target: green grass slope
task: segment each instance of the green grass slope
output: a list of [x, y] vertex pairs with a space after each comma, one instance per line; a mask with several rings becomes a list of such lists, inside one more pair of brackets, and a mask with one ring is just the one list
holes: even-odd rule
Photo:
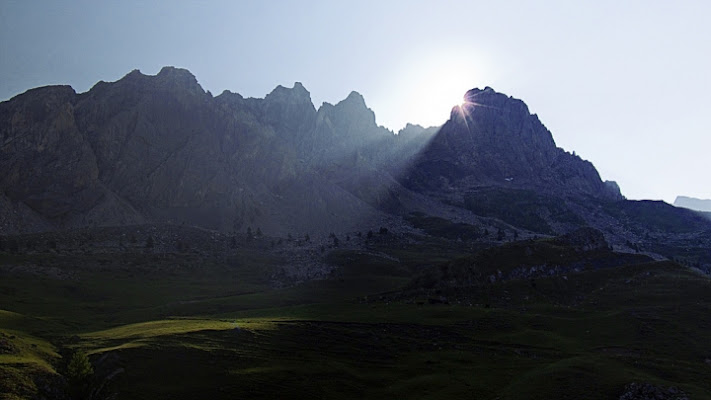
[[[618, 399], [627, 383], [637, 381], [681, 388], [694, 399], [711, 399], [711, 346], [711, 282], [708, 277], [671, 262], [654, 262], [642, 256], [616, 254], [601, 246], [585, 250], [582, 245], [553, 239], [515, 242], [501, 247], [475, 251], [471, 245], [435, 237], [376, 235], [361, 247], [344, 247], [324, 252], [324, 261], [338, 268], [329, 278], [286, 286], [272, 286], [270, 278], [284, 261], [269, 251], [243, 246], [229, 254], [193, 252], [152, 254], [129, 252], [76, 254], [36, 253], [0, 256], [0, 338], [7, 344], [0, 358], [0, 390], [7, 399], [31, 398], [59, 385], [48, 378], [63, 372], [61, 354], [79, 350], [88, 353], [99, 375], [110, 359], [110, 388], [121, 399], [267, 398], [580, 399]], [[530, 267], [548, 266], [532, 273]]]

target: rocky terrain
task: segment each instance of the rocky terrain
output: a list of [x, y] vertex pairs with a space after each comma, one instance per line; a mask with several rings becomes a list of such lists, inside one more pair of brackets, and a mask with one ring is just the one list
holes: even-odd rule
[[671, 258], [683, 253], [678, 249], [695, 247], [684, 262], [708, 269], [711, 225], [703, 215], [662, 203], [625, 201], [616, 183], [602, 181], [593, 164], [556, 146], [552, 135], [522, 101], [487, 88], [467, 91], [465, 104], [453, 108], [449, 120], [440, 129], [409, 125], [396, 134], [378, 125], [363, 97], [354, 91], [342, 102], [314, 107], [308, 91], [298, 82], [291, 88], [279, 86], [263, 99], [248, 98], [226, 91], [215, 97], [203, 90], [189, 71], [167, 66], [153, 77], [134, 70], [116, 82], [98, 82], [89, 92], [77, 94], [70, 86], [52, 86], [33, 89], [0, 104], [0, 172], [0, 234], [41, 232], [90, 227], [150, 224], [195, 226], [228, 234], [257, 228], [274, 236], [354, 232], [384, 225], [393, 230], [411, 230], [414, 212], [485, 230], [507, 229], [523, 237], [564, 234], [588, 225], [600, 230], [615, 249]]
[[[303, 84], [276, 88], [262, 100], [225, 91], [217, 97], [203, 90], [189, 71], [166, 66], [154, 77], [134, 71], [115, 82], [100, 82], [84, 94], [65, 86], [39, 87], [0, 104], [0, 393], [16, 398], [368, 398], [611, 399], [708, 399], [711, 244], [711, 222], [706, 214], [656, 201], [626, 201], [616, 183], [603, 181], [591, 163], [556, 146], [551, 133], [523, 102], [488, 88], [471, 90], [442, 127], [407, 126], [396, 134], [378, 125], [364, 98], [355, 91], [341, 102], [315, 107]], [[93, 371], [70, 367], [76, 358]]]

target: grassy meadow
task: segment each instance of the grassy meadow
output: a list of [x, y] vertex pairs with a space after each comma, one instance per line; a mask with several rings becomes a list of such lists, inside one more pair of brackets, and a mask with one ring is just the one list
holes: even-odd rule
[[[329, 278], [276, 286], [272, 277], [287, 261], [276, 252], [264, 251], [259, 243], [241, 244], [228, 253], [99, 251], [86, 254], [37, 251], [20, 254], [0, 254], [0, 399], [32, 398], [61, 390], [67, 355], [79, 351], [87, 353], [95, 367], [95, 385], [105, 384], [105, 393], [116, 393], [119, 399], [271, 398], [470, 399], [617, 399], [630, 381], [680, 388], [694, 399], [711, 399], [711, 280], [689, 269], [670, 262], [641, 262], [609, 268], [589, 269], [542, 277], [478, 282], [470, 287], [413, 288], [413, 277], [422, 276], [446, 263], [460, 263], [476, 251], [465, 244], [433, 238], [377, 235], [370, 241], [327, 249], [321, 257], [336, 268]], [[501, 268], [510, 268], [517, 263], [501, 259]]]

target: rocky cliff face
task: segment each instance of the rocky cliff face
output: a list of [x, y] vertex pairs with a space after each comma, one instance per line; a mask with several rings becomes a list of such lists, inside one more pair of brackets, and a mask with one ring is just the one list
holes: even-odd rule
[[99, 82], [87, 93], [77, 94], [69, 87], [46, 87], [32, 90], [0, 105], [0, 121], [3, 143], [0, 163], [4, 232], [81, 226], [95, 224], [108, 225], [150, 222], [186, 223], [222, 230], [239, 230], [251, 225], [269, 232], [328, 230], [335, 226], [351, 226], [376, 214], [375, 210], [323, 175], [333, 162], [343, 162], [340, 172], [356, 165], [348, 161], [376, 135], [382, 135], [381, 140], [393, 139], [391, 133], [375, 126], [373, 112], [366, 108], [362, 97], [355, 92], [336, 106], [326, 105], [316, 112], [307, 90], [299, 82], [292, 88], [278, 87], [264, 99], [249, 99], [227, 92], [215, 98], [203, 91], [192, 74], [185, 70], [167, 67], [151, 77], [134, 70], [116, 83]]
[[464, 105], [453, 107], [450, 119], [441, 129], [415, 163], [406, 183], [409, 187], [437, 192], [448, 191], [466, 192], [489, 186], [501, 186], [510, 188], [527, 189], [562, 197], [584, 195], [604, 200], [619, 200], [623, 198], [614, 183], [604, 184], [592, 164], [557, 147], [551, 134], [535, 115], [530, 114], [526, 105], [521, 101], [487, 88], [483, 90], [473, 89], [466, 93]]
[[397, 134], [376, 125], [374, 113], [356, 91], [335, 105], [326, 103], [316, 110], [305, 87], [297, 82], [293, 88], [278, 87], [263, 99], [246, 98], [227, 91], [216, 97], [204, 91], [190, 72], [168, 66], [152, 77], [134, 70], [115, 83], [99, 82], [87, 93], [78, 94], [65, 85], [34, 89], [0, 104], [0, 130], [2, 137], [0, 168], [0, 229], [5, 233], [95, 225], [117, 225], [141, 223], [183, 223], [227, 231], [260, 227], [264, 232], [297, 234], [369, 228], [373, 223], [417, 210], [443, 215], [465, 194], [484, 188], [524, 189], [559, 198], [589, 198], [604, 202], [622, 199], [616, 184], [602, 182], [593, 165], [556, 147], [551, 134], [521, 101], [488, 89], [468, 91], [466, 105], [453, 108], [450, 120], [440, 129], [409, 125]]

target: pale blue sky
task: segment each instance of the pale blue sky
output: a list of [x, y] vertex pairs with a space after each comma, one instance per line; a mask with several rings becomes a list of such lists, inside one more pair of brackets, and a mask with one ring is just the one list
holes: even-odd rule
[[677, 194], [711, 198], [711, 156], [711, 133], [707, 116], [711, 107], [711, 1], [334, 1], [174, 1], [152, 2], [118, 1], [0, 1], [0, 101], [33, 87], [50, 84], [69, 84], [82, 93], [99, 80], [114, 81], [134, 69], [153, 75], [165, 64], [187, 68], [194, 73], [203, 87], [217, 95], [224, 89], [260, 98], [279, 84], [290, 86], [297, 80], [304, 83], [317, 107], [324, 101], [335, 103], [357, 89], [376, 114], [378, 123], [397, 131], [407, 122], [429, 125], [445, 122], [451, 108], [468, 88], [489, 86], [525, 101], [551, 131], [558, 145], [593, 162], [604, 179], [618, 180], [627, 197], [673, 200]]

